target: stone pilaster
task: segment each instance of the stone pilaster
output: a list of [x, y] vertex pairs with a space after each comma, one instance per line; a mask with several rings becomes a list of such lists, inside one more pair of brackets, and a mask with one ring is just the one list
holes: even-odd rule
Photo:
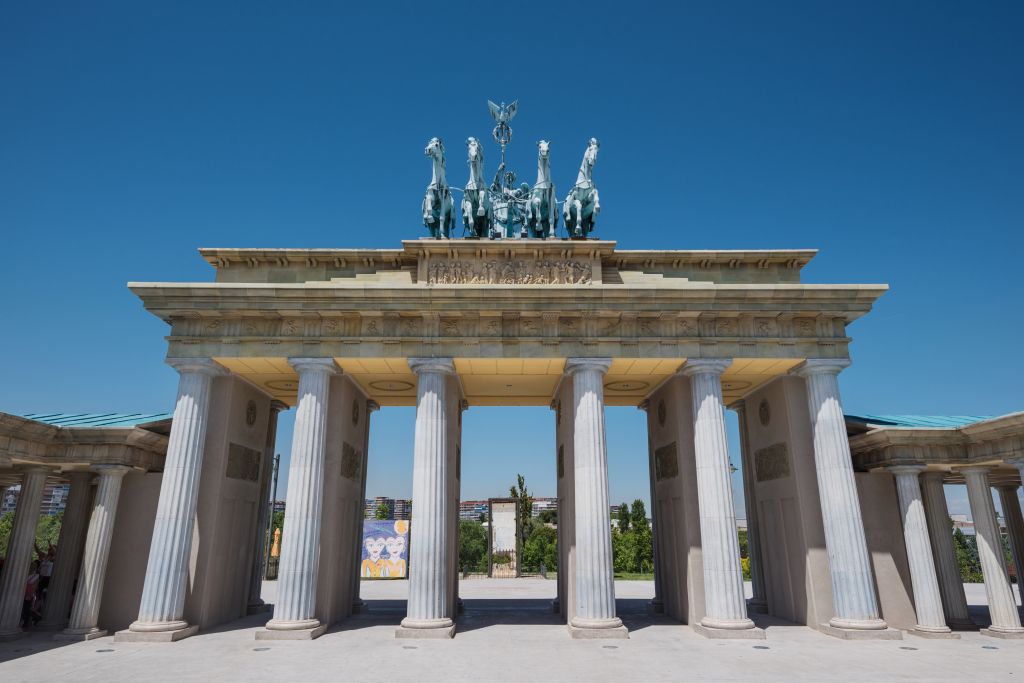
[[1004, 638], [1024, 638], [1024, 629], [1021, 625], [1008, 575], [1003, 548], [990, 487], [988, 467], [967, 467], [960, 470], [965, 477], [971, 511], [975, 529], [975, 535], [992, 625], [987, 629], [982, 629], [981, 634]]
[[609, 512], [610, 508], [603, 392], [603, 378], [611, 365], [611, 359], [570, 359], [566, 361], [565, 372], [573, 378], [574, 459], [576, 515], [576, 579], [577, 613], [569, 621], [570, 635], [575, 638], [627, 638], [628, 633], [615, 611], [614, 579]]
[[22, 470], [23, 478], [13, 524], [6, 551], [5, 561], [0, 579], [0, 641], [9, 641], [30, 635], [19, 628], [29, 567], [40, 513], [40, 509], [47, 475], [52, 471], [48, 467], [27, 467]]
[[[182, 618], [206, 431], [208, 420], [210, 390], [214, 376], [227, 374], [227, 370], [211, 359], [166, 359], [166, 363], [174, 368], [180, 375], [174, 414], [167, 452], [138, 620], [129, 625], [132, 640], [150, 639], [138, 634], [154, 634], [153, 639], [174, 640], [194, 634], [199, 627], [190, 627]], [[130, 639], [128, 633], [119, 631], [114, 640]]]
[[447, 377], [456, 371], [451, 358], [409, 358], [408, 365], [418, 378], [414, 453], [413, 498], [416, 508], [410, 543], [410, 569], [408, 611], [396, 633], [399, 638], [438, 638], [453, 637], [455, 628], [454, 622], [446, 612], [448, 607], [446, 550], [449, 525], [447, 517]]
[[[868, 552], [838, 385], [838, 374], [852, 363], [848, 359], [807, 360], [794, 371], [806, 381], [810, 417], [813, 434], [815, 461], [833, 595], [835, 615], [827, 626], [833, 629], [856, 630], [887, 630], [887, 625], [879, 616], [870, 559]], [[823, 629], [827, 634], [840, 635], [827, 629]]]
[[[1024, 567], [1024, 521], [1017, 493], [1017, 486], [1010, 485], [996, 487], [999, 493], [1000, 501], [1015, 569], [1019, 578], [1021, 567]], [[1018, 577], [1018, 587], [1021, 581]]]
[[652, 545], [654, 566], [655, 597], [648, 604], [650, 610], [655, 613], [664, 613], [664, 606], [658, 542], [657, 525], [657, 508], [656, 473], [654, 459], [654, 448], [651, 440], [650, 413], [650, 403], [648, 399], [644, 399], [637, 409], [644, 411], [646, 415], [650, 492]]
[[[690, 359], [680, 371], [690, 378], [694, 432], [694, 441], [706, 613], [700, 624], [704, 629], [693, 629], [706, 637], [719, 635], [716, 630], [755, 630], [754, 623], [748, 618], [743, 590], [742, 568], [739, 549], [721, 385], [721, 374], [732, 364], [731, 360], [709, 359]], [[764, 638], [763, 631], [757, 629], [756, 636]]]
[[42, 621], [37, 626], [43, 629], [63, 629], [68, 623], [68, 617], [72, 599], [72, 590], [80, 568], [90, 514], [91, 485], [94, 473], [86, 471], [79, 472], [75, 471], [66, 474], [71, 484], [57, 545], [58, 551], [47, 593]]
[[54, 640], [88, 640], [105, 636], [108, 631], [98, 629], [98, 621], [115, 518], [123, 478], [132, 468], [124, 466], [108, 465], [100, 465], [92, 467], [100, 474], [93, 508], [89, 517], [88, 529], [78, 582], [78, 586], [68, 627], [60, 634], [54, 636]]
[[950, 519], [943, 484], [945, 473], [934, 471], [922, 473], [919, 477], [932, 552], [946, 623], [952, 628], [960, 630], [977, 630], [977, 624], [969, 617], [968, 608], [952, 535], [950, 531]]
[[945, 621], [941, 597], [929, 537], [926, 517], [918, 475], [925, 467], [889, 467], [895, 477], [912, 584], [917, 623], [911, 633], [925, 637], [960, 637], [952, 634]]
[[732, 403], [729, 408], [735, 411], [738, 417], [741, 452], [741, 467], [747, 523], [748, 553], [752, 583], [752, 597], [748, 604], [755, 609], [755, 613], [768, 614], [767, 604], [759, 530], [758, 509], [755, 486], [755, 468], [750, 445], [745, 401], [741, 399]]
[[262, 582], [264, 574], [264, 564], [270, 508], [270, 486], [273, 475], [274, 454], [276, 449], [276, 438], [279, 413], [284, 410], [288, 410], [288, 406], [279, 400], [271, 400], [267, 436], [263, 457], [263, 475], [261, 479], [260, 493], [252, 556], [247, 614], [258, 614], [266, 611], [265, 604], [261, 597]]
[[352, 590], [353, 600], [352, 613], [363, 613], [368, 611], [368, 605], [360, 598], [361, 580], [360, 571], [363, 534], [363, 502], [366, 498], [366, 490], [370, 429], [370, 419], [373, 412], [380, 410], [380, 405], [372, 399], [366, 399], [366, 415], [364, 429], [364, 442], [361, 476], [360, 512], [357, 516], [354, 538], [353, 561], [352, 575], [354, 584]]
[[329, 382], [339, 369], [333, 359], [311, 358], [291, 358], [287, 361], [299, 374], [299, 389], [289, 471], [288, 494], [288, 508], [284, 522], [274, 617], [266, 625], [267, 631], [304, 631], [303, 638], [313, 638], [321, 635], [328, 625], [321, 625], [315, 615], [325, 457], [325, 437], [328, 414]]

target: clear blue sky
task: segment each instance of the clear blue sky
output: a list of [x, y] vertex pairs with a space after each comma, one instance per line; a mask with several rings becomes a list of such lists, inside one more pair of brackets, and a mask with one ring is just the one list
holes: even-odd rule
[[[0, 344], [0, 411], [171, 411], [178, 376], [162, 364], [167, 329], [126, 290], [127, 281], [211, 281], [215, 272], [196, 254], [196, 247], [390, 247], [423, 233], [418, 208], [431, 171], [422, 149], [433, 135], [453, 149], [452, 183], [462, 183], [461, 144], [468, 135], [486, 139], [487, 173], [498, 164], [485, 100], [521, 102], [508, 159], [522, 180], [534, 181], [537, 139], [552, 139], [554, 181], [567, 190], [591, 135], [603, 142], [594, 175], [603, 199], [598, 234], [628, 248], [820, 248], [820, 254], [802, 273], [812, 283], [888, 283], [891, 287], [871, 315], [851, 325], [853, 366], [840, 377], [847, 413], [1002, 414], [1024, 408], [1021, 352], [1023, 279], [1021, 273], [1024, 160], [1024, 6], [1020, 3], [907, 2], [551, 3], [381, 3], [5, 2], [0, 3], [0, 200], [3, 310]], [[537, 495], [554, 495], [553, 418], [547, 409], [471, 409], [465, 417], [464, 499], [501, 495], [521, 471]], [[374, 415], [369, 495], [410, 496], [413, 410], [392, 408]], [[612, 501], [648, 498], [644, 416], [634, 409], [607, 410]], [[288, 459], [293, 411], [284, 416], [278, 448]], [[950, 490], [953, 511], [967, 511], [964, 493]], [[727, 412], [735, 447], [735, 417]]]

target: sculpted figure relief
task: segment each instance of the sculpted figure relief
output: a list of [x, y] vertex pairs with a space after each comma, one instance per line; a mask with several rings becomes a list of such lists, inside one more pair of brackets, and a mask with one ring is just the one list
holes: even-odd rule
[[428, 267], [427, 283], [431, 285], [448, 284], [564, 284], [587, 285], [592, 284], [592, 267], [590, 263], [566, 260], [552, 261], [535, 261], [531, 265], [524, 261], [502, 261], [491, 260], [481, 263], [480, 273], [476, 274], [474, 265], [469, 262], [454, 261], [449, 263], [439, 261], [431, 262]]

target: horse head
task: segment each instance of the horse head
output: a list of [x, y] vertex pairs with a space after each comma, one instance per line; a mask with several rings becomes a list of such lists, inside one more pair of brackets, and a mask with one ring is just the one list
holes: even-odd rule
[[539, 157], [543, 159], [550, 157], [550, 141], [541, 140], [536, 143], [539, 149]]
[[466, 142], [468, 149], [469, 163], [473, 163], [478, 161], [483, 162], [483, 156], [482, 147], [476, 138], [470, 137]]
[[425, 150], [425, 155], [443, 162], [445, 149], [443, 146], [440, 138], [435, 137], [431, 139]]
[[588, 147], [584, 158], [585, 162], [592, 166], [595, 164], [600, 145], [600, 142], [593, 138], [592, 137], [588, 143]]

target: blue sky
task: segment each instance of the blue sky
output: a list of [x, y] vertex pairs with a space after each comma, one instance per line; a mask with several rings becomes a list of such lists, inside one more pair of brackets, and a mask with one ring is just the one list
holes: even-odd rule
[[[1024, 52], [1024, 5], [1017, 3], [904, 2], [804, 3], [374, 3], [165, 2], [15, 3], [0, 2], [0, 234], [6, 258], [0, 272], [4, 311], [0, 348], [0, 410], [11, 412], [171, 411], [178, 377], [162, 363], [167, 329], [127, 291], [127, 281], [211, 281], [215, 272], [195, 253], [198, 247], [390, 247], [422, 233], [419, 204], [431, 171], [422, 149], [436, 135], [456, 152], [468, 135], [486, 139], [487, 174], [498, 165], [485, 100], [520, 101], [508, 166], [532, 183], [538, 139], [552, 139], [553, 179], [563, 190], [571, 186], [589, 137], [603, 142], [594, 175], [603, 199], [598, 234], [627, 248], [817, 248], [821, 252], [803, 272], [805, 283], [889, 283], [874, 312], [850, 326], [854, 364], [840, 378], [847, 413], [1002, 414], [1022, 409], [1021, 222], [1024, 206]], [[553, 420], [547, 409], [471, 409], [465, 417], [464, 499], [503, 494], [521, 471], [537, 495], [554, 495]], [[413, 410], [392, 408], [373, 416], [369, 495], [410, 496]], [[644, 416], [634, 409], [607, 410], [612, 501], [648, 498]], [[277, 449], [288, 458], [293, 412], [284, 415]], [[966, 494], [952, 487], [951, 509], [966, 512]], [[461, 184], [464, 166], [452, 163], [452, 183]], [[735, 460], [735, 416], [727, 412]]]

